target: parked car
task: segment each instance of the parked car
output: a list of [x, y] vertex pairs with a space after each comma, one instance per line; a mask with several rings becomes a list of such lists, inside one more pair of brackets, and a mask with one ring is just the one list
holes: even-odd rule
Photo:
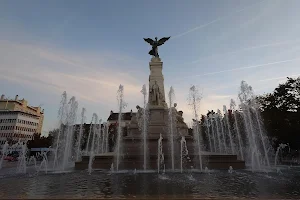
[[17, 158], [10, 155], [9, 155], [5, 157], [4, 156], [4, 160], [6, 160], [10, 162], [17, 161]]
[[8, 154], [5, 158], [4, 156], [4, 160], [11, 161], [9, 162], [17, 161], [19, 156], [20, 155], [16, 152], [12, 152], [14, 153]]

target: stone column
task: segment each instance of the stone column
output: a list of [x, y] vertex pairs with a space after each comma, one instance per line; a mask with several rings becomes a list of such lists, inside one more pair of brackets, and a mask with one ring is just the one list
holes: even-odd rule
[[[164, 77], [162, 73], [163, 63], [160, 58], [154, 57], [150, 60], [152, 61], [149, 63], [150, 72], [149, 79], [149, 97], [148, 101], [149, 103], [150, 109], [154, 107], [156, 108], [159, 107], [163, 108], [167, 108], [166, 100], [165, 98], [164, 81]], [[161, 105], [157, 106], [158, 105], [152, 105], [151, 98], [151, 93], [150, 93], [152, 88], [155, 83], [156, 82], [159, 87], [159, 89], [161, 93]]]

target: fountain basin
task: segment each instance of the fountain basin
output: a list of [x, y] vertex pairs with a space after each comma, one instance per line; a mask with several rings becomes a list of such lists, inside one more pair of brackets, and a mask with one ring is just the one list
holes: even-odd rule
[[[245, 169], [245, 162], [237, 159], [236, 155], [219, 154], [208, 152], [202, 152], [203, 168], [207, 167], [209, 169], [223, 169], [227, 170], [231, 165], [235, 169]], [[140, 154], [132, 154], [128, 155], [124, 154], [120, 155], [121, 159], [121, 163], [119, 165], [119, 169], [126, 170], [134, 170], [132, 169], [143, 170], [143, 160], [144, 156]], [[107, 154], [95, 155], [94, 160], [92, 167], [94, 169], [104, 169], [108, 170], [111, 168], [111, 164], [116, 162], [114, 158], [116, 154], [112, 153], [105, 153]], [[148, 163], [147, 170], [157, 170], [157, 154], [150, 154], [148, 157]], [[81, 161], [75, 163], [75, 169], [80, 170], [88, 169], [89, 156], [83, 156]], [[187, 170], [191, 169], [192, 167], [195, 168], [198, 157], [197, 155], [189, 155], [191, 162], [185, 163], [184, 165], [184, 169]], [[169, 169], [171, 166], [170, 160], [172, 156], [168, 154], [164, 156], [165, 160], [166, 169]], [[176, 169], [180, 169], [179, 163], [180, 161], [176, 159], [175, 166]]]

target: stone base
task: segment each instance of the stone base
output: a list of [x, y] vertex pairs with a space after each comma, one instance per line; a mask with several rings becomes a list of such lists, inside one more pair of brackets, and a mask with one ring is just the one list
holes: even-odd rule
[[[203, 170], [206, 166], [209, 169], [222, 169], [227, 170], [231, 165], [235, 169], [245, 169], [245, 162], [240, 160], [236, 160], [236, 155], [202, 155], [202, 164]], [[143, 155], [123, 155], [119, 167], [120, 170], [126, 170], [143, 169]], [[112, 164], [115, 160], [113, 155], [108, 156], [106, 155], [97, 155], [94, 160], [92, 168], [95, 169], [100, 169], [109, 170]], [[88, 169], [89, 156], [83, 156], [81, 161], [75, 163], [75, 169], [81, 170]], [[147, 170], [157, 170], [157, 156], [150, 156], [147, 166]], [[191, 167], [195, 168], [194, 166], [198, 164], [193, 161], [191, 163], [187, 163], [183, 165], [184, 170], [192, 169]], [[170, 167], [170, 154], [164, 157], [167, 164], [168, 162]], [[197, 160], [198, 160], [197, 156], [190, 156], [191, 160]], [[166, 170], [171, 169], [171, 168], [166, 166]], [[175, 169], [179, 170], [181, 168], [175, 167]]]
[[[143, 139], [140, 137], [125, 137], [123, 141], [121, 152], [123, 153], [120, 158], [119, 170], [132, 170], [136, 169], [139, 170], [144, 168], [143, 166], [144, 162], [143, 147], [142, 143]], [[206, 166], [209, 169], [229, 169], [229, 166], [231, 166], [235, 169], [245, 169], [245, 162], [238, 160], [236, 155], [219, 154], [210, 152], [201, 152], [202, 164], [203, 170]], [[147, 140], [148, 151], [147, 160], [147, 169], [152, 170], [157, 170], [157, 162], [158, 140], [158, 136], [150, 136]], [[187, 146], [189, 153], [189, 159], [185, 159], [183, 165], [183, 169], [200, 169], [199, 157], [194, 150], [195, 146], [191, 137], [186, 137]], [[113, 153], [106, 153], [108, 154], [96, 155], [93, 164], [93, 169], [107, 169], [107, 170], [111, 168], [112, 162], [116, 167], [116, 155]], [[168, 138], [163, 138], [163, 149], [165, 161], [164, 163], [166, 169], [172, 169], [172, 156], [170, 153], [170, 147], [168, 144]], [[175, 139], [174, 148], [174, 163], [175, 169], [181, 169], [180, 148], [180, 137]], [[75, 162], [75, 169], [87, 169], [89, 161], [89, 156], [83, 156], [81, 162]]]

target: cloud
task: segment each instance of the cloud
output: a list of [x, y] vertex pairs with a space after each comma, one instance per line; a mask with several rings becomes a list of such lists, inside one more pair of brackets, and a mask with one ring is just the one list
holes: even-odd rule
[[230, 54], [240, 53], [240, 52], [252, 50], [257, 49], [263, 48], [276, 46], [290, 44], [294, 44], [300, 42], [300, 40], [299, 39], [295, 40], [294, 40], [279, 42], [265, 44], [254, 46], [244, 48], [236, 50], [223, 53], [214, 54], [209, 56], [202, 57], [194, 61], [185, 64], [193, 64], [197, 63], [206, 58], [214, 58], [218, 56], [222, 56]]
[[260, 1], [244, 8], [239, 10], [234, 11], [231, 13], [225, 16], [220, 17], [213, 20], [209, 22], [199, 26], [193, 28], [182, 33], [176, 35], [170, 38], [173, 39], [178, 38], [182, 36], [186, 35], [197, 30], [201, 29], [217, 22], [227, 18], [231, 16], [233, 14], [235, 14], [246, 10], [252, 7], [265, 1], [267, 0], [263, 0], [261, 1]]
[[219, 71], [206, 73], [202, 74], [194, 75], [186, 77], [182, 77], [179, 79], [184, 79], [194, 77], [200, 77], [212, 75], [228, 72], [237, 71], [248, 69], [263, 67], [272, 65], [286, 63], [286, 62], [290, 62], [298, 60], [300, 60], [300, 57], [295, 58], [286, 60], [282, 60], [274, 62], [265, 63], [261, 64], [248, 66], [236, 68], [223, 70]]
[[94, 59], [100, 61], [97, 63], [89, 63], [90, 61], [89, 57], [79, 56], [78, 53], [67, 52], [65, 53], [60, 50], [52, 50], [45, 47], [24, 44], [20, 44], [7, 41], [0, 41], [0, 51], [1, 55], [0, 66], [1, 77], [9, 81], [13, 81], [33, 87], [41, 92], [45, 92], [45, 87], [52, 88], [50, 92], [62, 92], [62, 90], [66, 90], [72, 93], [76, 93], [79, 98], [91, 101], [111, 102], [111, 97], [114, 96], [118, 88], [119, 84], [124, 84], [126, 93], [129, 95], [136, 94], [141, 90], [137, 85], [141, 84], [142, 80], [137, 79], [130, 74], [117, 69], [115, 65], [106, 60], [105, 57]]
[[[127, 55], [121, 56], [118, 52], [116, 56], [121, 57], [120, 61], [113, 60], [114, 54], [111, 52], [100, 53], [96, 52], [80, 52], [67, 50], [29, 43], [21, 43], [4, 40], [0, 40], [0, 81], [7, 89], [11, 87], [9, 83], [17, 84], [27, 88], [37, 94], [33, 99], [38, 97], [46, 106], [44, 130], [52, 127], [55, 123], [49, 120], [53, 120], [57, 117], [51, 115], [49, 109], [59, 109], [54, 105], [59, 105], [59, 98], [63, 91], [67, 91], [69, 97], [74, 95], [77, 99], [80, 107], [87, 106], [89, 114], [100, 111], [105, 119], [108, 115], [108, 111], [117, 107], [117, 91], [120, 84], [124, 85], [124, 100], [129, 104], [127, 109], [134, 107], [142, 97], [140, 91], [148, 76], [141, 71], [137, 70], [133, 73], [125, 72], [124, 68], [140, 68], [139, 61]], [[14, 92], [20, 92], [17, 88], [13, 88]], [[57, 104], [53, 104], [53, 100], [57, 101]], [[117, 64], [122, 61], [122, 65]], [[25, 96], [24, 98], [30, 98]]]
[[267, 81], [280, 80], [284, 79], [286, 82], [287, 77], [296, 77], [294, 76], [299, 77], [300, 75], [300, 74], [293, 74], [295, 75], [290, 75], [278, 77], [266, 79], [258, 80], [263, 82]]

